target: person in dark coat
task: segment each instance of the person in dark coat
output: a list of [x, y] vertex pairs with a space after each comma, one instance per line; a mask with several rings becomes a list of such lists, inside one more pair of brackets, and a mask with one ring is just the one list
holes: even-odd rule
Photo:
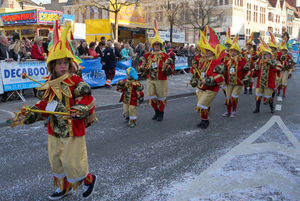
[[105, 86], [108, 88], [112, 88], [111, 83], [115, 75], [116, 59], [115, 53], [114, 52], [112, 48], [112, 44], [111, 42], [107, 42], [107, 46], [103, 53], [101, 60], [103, 67], [101, 68], [105, 71], [106, 77], [106, 81]]
[[87, 42], [85, 41], [81, 41], [79, 48], [78, 46], [78, 50], [80, 57], [80, 58], [84, 59], [86, 55], [87, 56], [90, 56], [89, 51], [87, 47]]
[[[9, 62], [13, 61], [12, 56], [9, 50], [8, 49], [8, 40], [6, 36], [4, 35], [0, 35], [0, 60], [4, 60], [8, 62]], [[3, 92], [5, 93], [1, 95], [2, 97], [1, 101], [4, 102], [5, 102], [8, 96], [7, 97], [7, 92]]]
[[50, 41], [51, 43], [52, 37], [52, 33], [49, 33], [48, 36], [48, 40], [42, 44], [43, 46], [44, 51], [48, 56], [48, 51], [49, 53], [48, 48]]
[[115, 42], [114, 45], [114, 49], [115, 55], [117, 58], [121, 58], [122, 56], [120, 52], [121, 50], [120, 51], [121, 46], [119, 42]]

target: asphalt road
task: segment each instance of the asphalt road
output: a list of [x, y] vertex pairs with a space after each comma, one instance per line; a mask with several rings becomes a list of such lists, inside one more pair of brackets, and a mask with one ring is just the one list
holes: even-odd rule
[[[251, 113], [255, 108], [254, 95], [245, 94], [241, 93], [235, 119], [220, 116], [226, 111], [224, 94], [220, 91], [212, 105], [209, 117], [211, 121], [210, 127], [204, 131], [195, 126], [200, 122], [200, 115], [194, 112], [196, 105], [196, 96], [174, 99], [167, 102], [164, 120], [160, 122], [150, 120], [154, 113], [151, 107], [144, 104], [138, 108], [137, 120], [138, 126], [130, 129], [122, 117], [122, 109], [115, 109], [97, 112], [99, 122], [87, 130], [86, 134], [90, 172], [99, 176], [95, 194], [90, 200], [242, 200], [300, 200], [299, 190], [300, 182], [300, 142], [299, 116], [300, 73], [298, 69], [289, 80], [286, 97], [281, 101], [276, 97], [275, 104], [277, 109], [274, 115], [270, 113], [269, 106], [261, 105], [261, 110], [259, 114]], [[47, 133], [41, 121], [30, 126], [0, 129], [0, 170], [1, 174], [0, 187], [0, 200], [46, 200], [48, 196], [54, 192], [56, 188], [52, 186], [53, 180], [47, 152]], [[63, 200], [80, 200], [81, 187], [79, 191], [69, 196]]]

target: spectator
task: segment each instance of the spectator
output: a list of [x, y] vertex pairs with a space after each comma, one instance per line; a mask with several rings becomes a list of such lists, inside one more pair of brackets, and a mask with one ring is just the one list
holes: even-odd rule
[[101, 55], [95, 51], [96, 42], [95, 44], [95, 42], [91, 42], [89, 46], [89, 52], [90, 56], [92, 56], [93, 58], [97, 58]]
[[[0, 35], [0, 60], [4, 60], [8, 62], [9, 62], [13, 61], [12, 56], [9, 50], [8, 49], [8, 40], [6, 36], [4, 35]], [[3, 92], [5, 93], [1, 95], [2, 97], [1, 101], [4, 102], [5, 102], [8, 96], [7, 97], [7, 92]]]
[[31, 52], [31, 58], [33, 59], [37, 59], [43, 61], [45, 61], [47, 57], [47, 55], [44, 51], [43, 46], [42, 48], [43, 38], [40, 36], [36, 36], [34, 39], [34, 44], [32, 45]]
[[48, 40], [42, 44], [43, 46], [44, 51], [48, 56], [49, 51], [48, 50], [49, 43], [51, 42], [52, 38], [52, 33], [48, 33]]
[[29, 39], [25, 39], [25, 48], [27, 60], [28, 59], [32, 58], [31, 57], [31, 43]]
[[173, 53], [172, 48], [168, 49], [168, 54], [170, 57], [171, 59], [172, 57], [173, 63], [174, 68], [175, 66], [175, 61], [176, 57], [174, 56], [176, 56], [174, 52]]
[[145, 43], [145, 44], [143, 51], [144, 55], [145, 54], [149, 52], [150, 52], [150, 47], [151, 47], [150, 43]]
[[98, 45], [95, 50], [97, 51], [95, 52], [101, 56], [103, 55], [103, 52], [105, 48], [105, 42], [101, 41]]
[[120, 51], [121, 46], [119, 42], [115, 42], [114, 45], [114, 51], [117, 58], [121, 58], [122, 56], [120, 52], [121, 50]]
[[23, 61], [27, 60], [26, 59], [26, 52], [25, 48], [24, 43], [19, 40], [20, 41], [16, 41], [13, 45], [11, 50], [10, 51], [12, 56], [14, 60], [18, 62]]
[[190, 47], [189, 48], [189, 43], [187, 43], [185, 48], [188, 50]]
[[128, 55], [131, 57], [133, 57], [137, 55], [133, 53], [135, 52], [134, 51], [135, 49], [133, 45], [134, 42], [133, 39], [129, 39], [128, 43], [129, 47], [129, 51]]
[[89, 51], [87, 47], [87, 43], [84, 39], [84, 41], [81, 41], [81, 43], [79, 47], [78, 48], [79, 56], [81, 59], [90, 58], [94, 58], [92, 57], [91, 57]]
[[116, 59], [116, 57], [114, 53], [112, 48], [112, 44], [111, 42], [107, 42], [107, 46], [103, 53], [102, 62], [103, 67], [101, 68], [105, 71], [106, 77], [106, 82], [105, 84], [106, 88], [112, 88], [111, 83], [115, 75]]
[[71, 42], [73, 50], [74, 50], [75, 54], [75, 56], [79, 56], [78, 57], [80, 56], [79, 53], [77, 46], [77, 41], [73, 40]]
[[142, 57], [144, 55], [143, 51], [143, 47], [144, 47], [143, 43], [139, 43], [138, 46], [135, 51], [136, 52], [138, 57]]
[[121, 46], [121, 50], [125, 48], [124, 45], [124, 44], [121, 40], [120, 44]]
[[106, 43], [107, 42], [105, 37], [101, 37], [101, 42], [105, 43], [104, 44], [105, 47]]
[[121, 51], [121, 54], [124, 59], [129, 60], [130, 59], [129, 55], [129, 51], [130, 47], [129, 44], [125, 44], [125, 48]]
[[171, 43], [169, 42], [165, 48], [165, 50], [168, 54], [168, 49], [171, 49]]
[[12, 49], [12, 45], [13, 46], [15, 42], [20, 41], [20, 37], [19, 34], [14, 34], [13, 37], [13, 41], [11, 45], [10, 44], [9, 49]]
[[188, 51], [188, 56], [192, 56], [193, 58], [195, 55], [195, 47], [192, 45]]

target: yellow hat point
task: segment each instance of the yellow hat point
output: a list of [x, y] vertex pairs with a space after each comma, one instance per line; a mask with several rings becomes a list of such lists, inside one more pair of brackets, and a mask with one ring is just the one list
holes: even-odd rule
[[263, 39], [260, 37], [261, 44], [260, 49], [261, 47], [261, 52], [267, 52], [271, 54], [272, 55], [273, 55], [272, 51], [269, 46], [265, 43]]
[[247, 44], [245, 45], [250, 44], [253, 46], [253, 45], [252, 41], [254, 37], [254, 33], [252, 32], [249, 39], [246, 43]]
[[65, 47], [67, 47], [67, 36], [70, 26], [69, 24], [63, 31], [57, 41], [57, 36], [53, 39], [53, 43], [50, 49], [49, 54], [46, 61], [48, 70], [51, 74], [52, 73], [50, 70], [50, 62], [56, 60], [66, 58], [70, 58], [71, 62], [73, 62], [74, 58], [73, 53], [72, 55], [71, 50], [69, 50]]
[[233, 38], [233, 43], [230, 49], [231, 50], [236, 50], [240, 52], [241, 52], [241, 50], [237, 42], [238, 42], [239, 38], [239, 36], [237, 33], [234, 39]]
[[155, 19], [154, 20], [155, 27], [154, 28], [155, 35], [152, 41], [151, 46], [154, 50], [154, 44], [157, 43], [161, 44], [161, 48], [163, 48], [163, 42], [160, 37], [159, 34], [157, 26], [157, 23]]
[[231, 32], [229, 27], [228, 26], [227, 38], [224, 44], [226, 45], [227, 44], [232, 45], [231, 36]]
[[277, 44], [275, 38], [273, 34], [269, 31], [270, 36], [269, 41], [269, 47], [273, 47], [277, 49], [278, 49], [277, 45], [275, 44]]
[[288, 50], [287, 45], [286, 46], [286, 41], [283, 37], [280, 47], [280, 51], [285, 50], [289, 51]]

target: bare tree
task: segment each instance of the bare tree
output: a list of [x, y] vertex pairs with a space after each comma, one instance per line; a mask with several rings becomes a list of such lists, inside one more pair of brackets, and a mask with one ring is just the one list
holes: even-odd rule
[[114, 35], [116, 40], [118, 40], [118, 19], [119, 13], [123, 7], [127, 6], [138, 5], [140, 5], [139, 4], [141, 0], [85, 0], [87, 1], [81, 0], [76, 0], [77, 3], [79, 8], [85, 9], [89, 6], [91, 7], [95, 7], [98, 9], [102, 9], [114, 14], [115, 16], [115, 20]]
[[178, 23], [182, 26], [188, 25], [192, 26], [194, 30], [199, 30], [203, 31], [206, 25], [216, 24], [216, 26], [222, 26], [223, 16], [224, 16], [224, 12], [219, 12], [215, 9], [216, 7], [216, 2], [218, 1], [204, 0], [194, 0], [186, 4], [185, 8], [182, 12], [183, 20], [179, 21]]
[[158, 22], [162, 22], [164, 17], [166, 17], [168, 25], [170, 28], [170, 41], [172, 44], [173, 40], [173, 27], [178, 25], [179, 24], [181, 11], [183, 10], [186, 3], [186, 0], [162, 0], [160, 1], [154, 1], [150, 3], [147, 3], [147, 9], [148, 15], [152, 15], [153, 17], [157, 19]]

